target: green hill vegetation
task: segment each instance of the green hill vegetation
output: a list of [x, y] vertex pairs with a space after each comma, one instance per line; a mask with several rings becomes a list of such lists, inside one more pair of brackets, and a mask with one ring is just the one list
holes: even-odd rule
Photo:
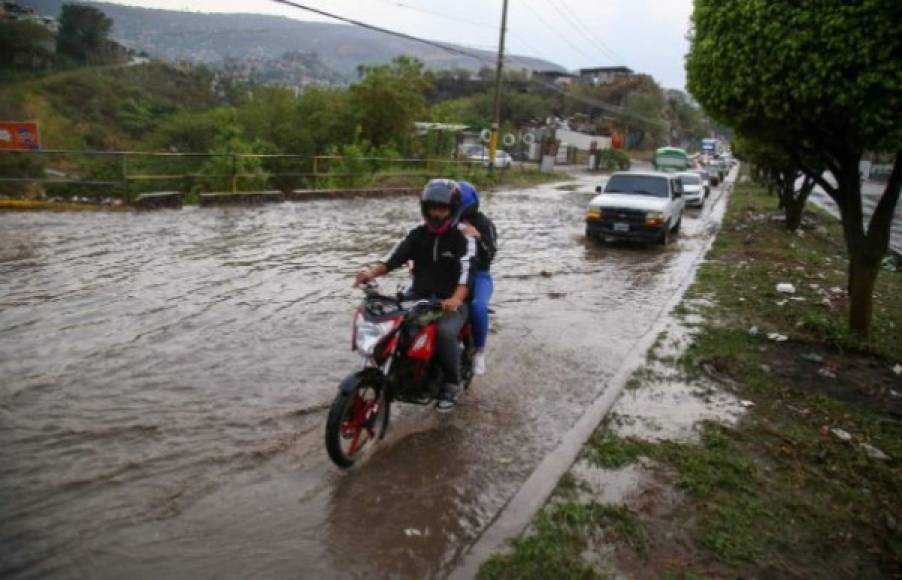
[[[388, 64], [357, 67], [357, 80], [348, 86], [310, 86], [304, 87], [255, 86], [228, 74], [204, 66], [133, 58], [109, 39], [113, 21], [90, 6], [65, 5], [57, 37], [19, 35], [13, 51], [17, 56], [0, 64], [0, 119], [38, 121], [44, 150], [65, 150], [69, 153], [0, 154], [0, 175], [20, 178], [52, 176], [58, 182], [42, 187], [4, 184], [0, 193], [7, 196], [121, 196], [149, 190], [215, 191], [229, 188], [262, 189], [419, 183], [427, 174], [465, 175], [473, 180], [486, 179], [462, 165], [401, 161], [411, 159], [452, 159], [458, 149], [455, 135], [445, 132], [414, 133], [414, 122], [432, 120], [466, 125], [477, 130], [490, 126], [492, 115], [492, 73], [486, 69], [474, 78], [463, 69], [431, 71], [420, 60], [400, 56]], [[502, 110], [505, 132], [543, 124], [547, 117], [569, 118], [584, 129], [626, 132], [631, 147], [654, 149], [666, 136], [665, 125], [682, 138], [695, 140], [707, 131], [705, 120], [683, 92], [663, 90], [651, 77], [639, 75], [601, 87], [578, 86], [562, 93], [514, 71], [506, 76]], [[147, 152], [140, 155], [112, 155], [116, 151]], [[262, 157], [238, 157], [244, 154], [266, 155]], [[173, 153], [202, 154], [179, 157]], [[317, 156], [342, 157], [313, 160]]]

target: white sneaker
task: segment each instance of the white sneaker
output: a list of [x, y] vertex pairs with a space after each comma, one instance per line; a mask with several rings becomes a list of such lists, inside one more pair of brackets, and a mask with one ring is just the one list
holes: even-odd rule
[[485, 354], [482, 350], [474, 354], [473, 365], [473, 370], [475, 375], [482, 375], [486, 373], [486, 369]]

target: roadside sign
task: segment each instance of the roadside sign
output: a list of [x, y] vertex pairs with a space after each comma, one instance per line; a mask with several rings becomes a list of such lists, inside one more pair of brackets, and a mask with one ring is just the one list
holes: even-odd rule
[[41, 148], [37, 122], [12, 122], [0, 121], [0, 150], [36, 150]]

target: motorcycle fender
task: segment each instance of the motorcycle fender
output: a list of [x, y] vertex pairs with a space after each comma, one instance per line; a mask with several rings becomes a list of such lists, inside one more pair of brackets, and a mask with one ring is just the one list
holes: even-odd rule
[[366, 378], [372, 378], [384, 388], [385, 377], [378, 369], [372, 368], [368, 368], [351, 374], [342, 381], [339, 386], [339, 392], [346, 394], [351, 394], [358, 385]]

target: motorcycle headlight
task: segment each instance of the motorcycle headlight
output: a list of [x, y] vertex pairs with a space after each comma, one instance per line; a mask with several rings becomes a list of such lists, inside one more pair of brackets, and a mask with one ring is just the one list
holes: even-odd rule
[[391, 332], [396, 327], [397, 322], [392, 320], [381, 322], [370, 322], [360, 317], [357, 321], [355, 339], [355, 347], [362, 353], [371, 357], [376, 346], [382, 338]]

